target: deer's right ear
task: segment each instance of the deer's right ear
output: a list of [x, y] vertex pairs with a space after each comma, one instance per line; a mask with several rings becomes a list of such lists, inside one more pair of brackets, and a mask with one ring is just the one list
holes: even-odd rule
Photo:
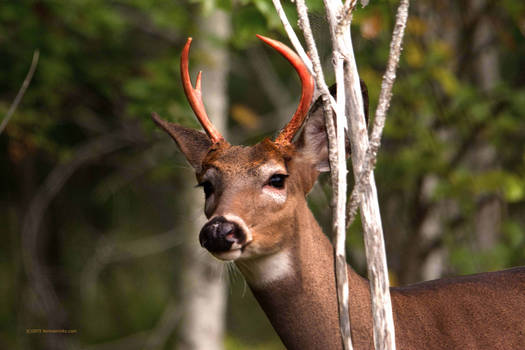
[[154, 122], [170, 135], [174, 139], [180, 150], [185, 156], [187, 160], [197, 173], [201, 171], [202, 162], [212, 144], [212, 142], [206, 134], [191, 128], [187, 128], [174, 123], [168, 122], [159, 117], [156, 113], [152, 113], [152, 118]]

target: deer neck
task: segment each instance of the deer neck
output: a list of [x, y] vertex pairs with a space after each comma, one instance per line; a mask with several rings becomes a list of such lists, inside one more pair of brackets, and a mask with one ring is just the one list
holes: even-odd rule
[[[342, 349], [342, 344], [339, 329], [334, 263], [333, 247], [322, 231], [305, 203], [297, 209], [297, 214], [294, 226], [296, 240], [285, 249], [273, 255], [248, 261], [238, 261], [237, 265], [245, 277], [255, 297], [268, 317], [287, 349]], [[350, 297], [350, 309], [353, 341], [354, 345], [361, 344], [357, 348], [373, 347], [369, 283], [348, 266]]]

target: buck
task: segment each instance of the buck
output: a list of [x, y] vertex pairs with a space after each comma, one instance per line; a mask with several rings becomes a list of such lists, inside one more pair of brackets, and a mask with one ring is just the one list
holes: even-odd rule
[[[234, 262], [244, 276], [255, 297], [287, 349], [342, 349], [338, 323], [338, 312], [335, 282], [333, 246], [322, 231], [308, 207], [306, 199], [320, 172], [328, 170], [327, 141], [321, 109], [315, 103], [309, 113], [315, 83], [301, 60], [290, 48], [277, 41], [258, 36], [267, 44], [284, 56], [296, 70], [302, 83], [301, 99], [295, 114], [274, 140], [266, 138], [256, 145], [247, 147], [230, 145], [208, 119], [201, 96], [201, 73], [197, 75], [196, 88], [192, 86], [188, 70], [188, 60], [191, 38], [186, 43], [181, 56], [181, 75], [185, 93], [205, 133], [168, 122], [153, 114], [154, 121], [172, 137], [195, 171], [198, 182], [205, 194], [205, 214], [209, 220], [199, 233], [200, 244], [216, 258]], [[391, 288], [397, 349], [525, 349], [525, 267], [507, 270], [426, 282], [399, 288]], [[373, 349], [373, 338], [369, 282], [348, 266], [350, 305], [351, 333], [355, 349]]]

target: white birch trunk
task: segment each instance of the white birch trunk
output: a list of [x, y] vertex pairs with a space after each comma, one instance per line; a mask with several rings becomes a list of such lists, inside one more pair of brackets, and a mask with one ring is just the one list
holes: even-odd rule
[[[186, 259], [183, 271], [183, 298], [181, 302], [185, 310], [181, 322], [180, 339], [177, 349], [198, 350], [223, 350], [223, 343], [225, 324], [226, 296], [226, 280], [224, 274], [224, 265], [202, 249], [198, 242], [198, 235], [206, 220], [203, 214], [204, 194], [192, 187], [187, 187], [185, 199], [192, 214], [185, 226], [185, 231], [188, 236], [186, 248]], [[226, 121], [228, 104], [227, 89], [227, 75], [229, 68], [229, 62], [227, 50], [218, 45], [213, 45], [213, 39], [225, 40], [230, 36], [230, 17], [222, 11], [216, 10], [212, 15], [200, 19], [200, 27], [203, 32], [195, 43], [206, 56], [202, 87], [204, 100], [212, 122], [226, 138]], [[192, 173], [192, 178], [188, 179], [188, 183], [195, 183]], [[212, 40], [205, 40], [210, 36]]]
[[[304, 35], [309, 55], [312, 60], [314, 76], [322, 98], [329, 144], [329, 154], [332, 184], [336, 206], [333, 224], [335, 233], [336, 279], [339, 306], [340, 326], [344, 349], [352, 349], [348, 311], [348, 285], [345, 258], [345, 215], [342, 213], [346, 198], [346, 163], [343, 162], [344, 142], [343, 136], [346, 125], [343, 114], [349, 117], [352, 148], [352, 159], [356, 185], [352, 193], [352, 205], [348, 206], [352, 221], [359, 204], [365, 235], [365, 242], [372, 299], [372, 309], [374, 325], [374, 343], [376, 349], [395, 349], [395, 336], [385, 251], [377, 194], [373, 172], [392, 89], [408, 15], [408, 0], [401, 0], [396, 17], [396, 22], [391, 43], [387, 69], [382, 82], [380, 96], [370, 143], [365, 120], [361, 90], [350, 33], [351, 14], [357, 1], [348, 0], [344, 6], [339, 0], [328, 0], [324, 1], [332, 39], [337, 86], [337, 101], [333, 101], [328, 91], [310, 26], [306, 6], [304, 0], [296, 0], [299, 19], [298, 23]], [[274, 4], [295, 47], [297, 41], [283, 13], [279, 0], [274, 0]], [[337, 118], [337, 135], [331, 118], [334, 110]], [[305, 62], [310, 60], [303, 58]]]
[[[479, 84], [481, 91], [489, 93], [500, 80], [499, 61], [499, 57], [496, 45], [495, 29], [491, 26], [490, 19], [483, 13], [474, 33], [473, 48], [474, 52], [479, 53], [475, 62], [475, 75]], [[500, 229], [503, 206], [501, 198], [496, 195], [478, 198], [479, 203], [475, 217], [475, 231], [477, 236], [478, 246], [481, 251], [486, 251], [493, 248], [498, 239]], [[483, 143], [474, 150], [472, 157], [472, 165], [475, 171], [483, 172], [498, 167], [497, 153], [494, 147], [488, 143]], [[487, 5], [487, 0], [472, 0], [471, 5], [475, 13]]]

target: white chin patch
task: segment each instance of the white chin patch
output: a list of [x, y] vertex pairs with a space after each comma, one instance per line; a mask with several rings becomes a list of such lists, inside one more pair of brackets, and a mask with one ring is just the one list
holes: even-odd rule
[[241, 256], [242, 252], [241, 249], [234, 249], [224, 252], [213, 252], [212, 254], [217, 258], [221, 260], [228, 261], [232, 261], [237, 259]]
[[288, 251], [281, 251], [276, 253], [258, 258], [239, 261], [238, 266], [248, 282], [253, 285], [258, 287], [262, 287], [270, 283], [276, 282], [286, 278], [293, 273], [292, 259], [291, 259]]

